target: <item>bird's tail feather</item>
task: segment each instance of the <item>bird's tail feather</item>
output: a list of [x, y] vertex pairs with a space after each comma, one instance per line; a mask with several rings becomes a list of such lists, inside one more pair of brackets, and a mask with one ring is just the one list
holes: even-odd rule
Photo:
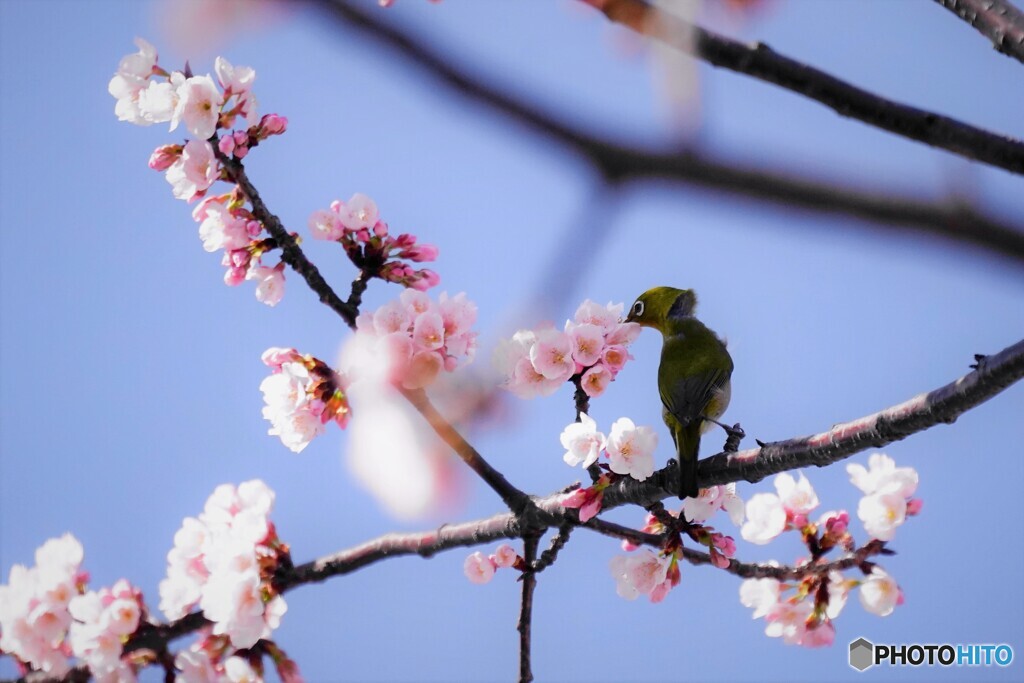
[[680, 470], [680, 486], [678, 492], [680, 500], [689, 497], [697, 497], [699, 491], [697, 483], [697, 468], [701, 425], [703, 421], [699, 419], [684, 427], [680, 426], [674, 433]]

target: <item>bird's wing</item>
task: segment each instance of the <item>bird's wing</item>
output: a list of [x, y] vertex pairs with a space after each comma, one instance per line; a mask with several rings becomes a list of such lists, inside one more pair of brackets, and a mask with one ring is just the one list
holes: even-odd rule
[[682, 426], [686, 426], [702, 416], [708, 404], [717, 392], [725, 385], [729, 378], [728, 374], [719, 369], [715, 369], [697, 373], [686, 377], [678, 378], [659, 377], [659, 391], [664, 408], [679, 421]]

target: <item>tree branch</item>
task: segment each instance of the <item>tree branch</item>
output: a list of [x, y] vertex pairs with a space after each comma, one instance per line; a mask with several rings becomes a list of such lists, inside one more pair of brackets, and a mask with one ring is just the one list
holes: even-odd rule
[[531, 664], [531, 634], [533, 595], [536, 587], [536, 572], [534, 568], [540, 535], [530, 534], [524, 537], [524, 552], [523, 557], [526, 567], [521, 575], [522, 587], [521, 608], [517, 628], [520, 634], [520, 656], [519, 679], [520, 683], [530, 683], [533, 679]]
[[1024, 339], [993, 356], [978, 357], [977, 369], [953, 382], [930, 392], [920, 394], [901, 404], [855, 420], [833, 426], [830, 430], [809, 436], [766, 444], [762, 447], [730, 454], [722, 453], [701, 461], [698, 470], [698, 479], [702, 487], [741, 480], [756, 482], [772, 474], [811, 465], [824, 467], [863, 450], [880, 447], [942, 423], [952, 423], [963, 413], [999, 393], [1024, 376]]
[[454, 450], [456, 454], [494, 490], [514, 513], [522, 513], [529, 504], [529, 496], [508, 482], [504, 475], [489, 464], [477, 450], [471, 446], [451, 424], [444, 419], [429, 400], [425, 391], [400, 388], [400, 392], [424, 417], [438, 436]]
[[692, 151], [664, 152], [627, 146], [577, 129], [538, 108], [489, 85], [489, 81], [457, 66], [452, 58], [421, 39], [382, 20], [379, 13], [361, 9], [343, 0], [312, 0], [335, 19], [388, 48], [458, 94], [501, 113], [586, 159], [606, 178], [618, 182], [656, 178], [741, 195], [759, 201], [830, 214], [842, 214], [889, 228], [927, 234], [960, 243], [965, 243], [1024, 262], [1024, 226], [1009, 224], [955, 199], [927, 201], [906, 195], [859, 190], [845, 185], [822, 182], [816, 178], [778, 171], [747, 162], [729, 162]]
[[889, 100], [847, 83], [823, 71], [779, 54], [763, 43], [747, 45], [689, 23], [642, 0], [580, 0], [602, 11], [611, 21], [701, 59], [714, 66], [724, 68], [772, 83], [825, 105], [840, 114], [919, 142], [1020, 175], [1024, 174], [1024, 142], [978, 128], [949, 117]]
[[[281, 248], [281, 260], [289, 266], [304, 279], [313, 292], [319, 295], [320, 301], [336, 312], [350, 328], [354, 328], [358, 309], [341, 299], [328, 284], [314, 264], [310, 262], [298, 245], [298, 240], [287, 231], [279, 218], [270, 211], [262, 200], [257, 190], [248, 177], [241, 161], [223, 154], [214, 143], [215, 153], [230, 181], [237, 185], [252, 205], [254, 214]], [[357, 286], [353, 283], [353, 298], [359, 300], [356, 292]]]
[[955, 14], [990, 40], [997, 51], [1024, 63], [1024, 13], [1005, 0], [934, 0]]

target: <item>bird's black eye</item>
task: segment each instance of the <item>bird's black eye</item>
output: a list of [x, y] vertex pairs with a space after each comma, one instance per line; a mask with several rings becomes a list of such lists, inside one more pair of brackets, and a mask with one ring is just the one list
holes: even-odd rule
[[639, 317], [643, 315], [644, 309], [644, 302], [639, 300], [634, 303], [633, 310], [634, 315]]

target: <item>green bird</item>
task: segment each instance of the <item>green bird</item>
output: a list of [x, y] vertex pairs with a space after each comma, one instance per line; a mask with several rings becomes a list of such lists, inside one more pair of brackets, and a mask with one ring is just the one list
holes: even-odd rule
[[730, 400], [733, 362], [722, 340], [694, 316], [697, 300], [694, 291], [665, 287], [655, 287], [642, 294], [634, 303], [625, 321], [659, 330], [663, 336], [663, 346], [658, 373], [658, 386], [663, 408], [663, 419], [671, 433], [676, 447], [681, 472], [679, 498], [698, 496], [697, 469], [700, 436], [725, 412]]

